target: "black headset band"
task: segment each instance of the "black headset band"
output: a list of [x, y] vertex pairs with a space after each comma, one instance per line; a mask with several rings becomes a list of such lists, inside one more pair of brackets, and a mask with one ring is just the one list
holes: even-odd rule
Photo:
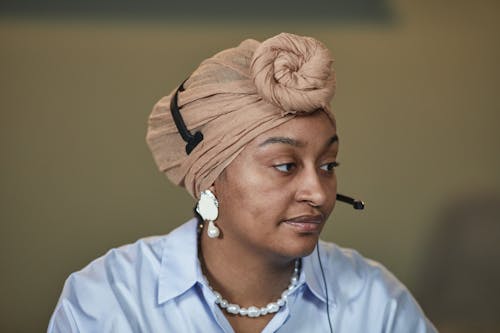
[[192, 151], [203, 139], [203, 135], [200, 131], [196, 131], [194, 135], [190, 132], [185, 124], [180, 112], [178, 105], [178, 93], [185, 90], [183, 85], [188, 80], [186, 79], [177, 89], [174, 95], [171, 99], [170, 106], [170, 110], [174, 121], [178, 131], [183, 139], [186, 143], [185, 149], [188, 156]]

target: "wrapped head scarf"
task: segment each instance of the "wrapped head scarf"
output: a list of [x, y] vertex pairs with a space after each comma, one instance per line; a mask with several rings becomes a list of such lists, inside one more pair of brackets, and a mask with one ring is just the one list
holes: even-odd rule
[[[329, 105], [335, 91], [335, 76], [332, 66], [333, 60], [327, 48], [320, 42], [315, 39], [286, 33], [282, 33], [261, 43], [251, 39], [243, 41], [238, 47], [225, 50], [204, 61], [200, 65], [183, 84], [183, 89], [175, 90], [169, 95], [161, 98], [154, 107], [149, 119], [149, 125], [146, 139], [158, 167], [175, 184], [184, 187], [195, 198], [199, 198], [200, 193], [211, 186], [221, 173], [248, 143], [261, 134], [297, 116], [308, 114], [321, 109], [334, 121]], [[171, 103], [175, 98], [185, 124], [192, 133], [199, 131], [203, 134], [203, 138], [189, 154], [185, 151], [186, 144], [180, 134], [172, 116]]]

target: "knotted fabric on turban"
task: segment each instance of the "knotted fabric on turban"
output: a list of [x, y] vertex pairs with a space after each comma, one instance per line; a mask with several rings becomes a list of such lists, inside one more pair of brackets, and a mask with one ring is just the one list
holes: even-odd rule
[[283, 33], [259, 43], [255, 40], [245, 40], [237, 47], [225, 50], [202, 62], [184, 84], [185, 90], [178, 93], [178, 105], [185, 124], [191, 132], [201, 131], [204, 138], [188, 156], [185, 150], [185, 143], [178, 131], [171, 114], [170, 103], [176, 89], [171, 94], [160, 99], [154, 107], [149, 119], [149, 125], [146, 139], [158, 167], [174, 184], [182, 186], [194, 197], [198, 198], [201, 192], [211, 186], [220, 174], [249, 142], [261, 134], [299, 115], [305, 115], [320, 109], [327, 113], [334, 122], [329, 105], [335, 91], [335, 74], [332, 68], [333, 60], [327, 48], [320, 42], [312, 38]]

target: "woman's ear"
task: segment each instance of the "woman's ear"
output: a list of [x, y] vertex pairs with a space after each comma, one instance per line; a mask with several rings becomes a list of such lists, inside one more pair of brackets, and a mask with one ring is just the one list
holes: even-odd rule
[[215, 196], [217, 195], [216, 186], [215, 188], [215, 183], [209, 187], [209, 189]]
[[225, 197], [230, 194], [231, 185], [232, 184], [228, 183], [228, 179], [226, 173], [226, 169], [224, 169], [221, 173], [214, 181], [210, 187], [208, 189], [214, 194], [217, 199], [220, 206], [218, 207], [222, 208], [225, 204], [224, 205], [225, 199]]
[[224, 169], [221, 173], [215, 180], [213, 184], [209, 187], [209, 189], [213, 194], [217, 196], [217, 189], [223, 191], [225, 184], [224, 184], [226, 181], [226, 169]]

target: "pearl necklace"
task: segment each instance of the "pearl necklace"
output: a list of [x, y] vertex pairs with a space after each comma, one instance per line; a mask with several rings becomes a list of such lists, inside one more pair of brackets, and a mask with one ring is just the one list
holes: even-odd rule
[[255, 318], [269, 314], [278, 312], [280, 308], [285, 304], [288, 296], [291, 291], [297, 286], [300, 270], [300, 260], [296, 258], [294, 265], [294, 270], [289, 285], [281, 295], [281, 296], [277, 301], [269, 303], [264, 307], [251, 306], [247, 308], [242, 307], [237, 304], [231, 303], [227, 300], [222, 297], [220, 293], [214, 290], [208, 283], [208, 279], [204, 276], [208, 286], [212, 291], [216, 297], [215, 303], [222, 309], [231, 314], [252, 317], [250, 318]]

